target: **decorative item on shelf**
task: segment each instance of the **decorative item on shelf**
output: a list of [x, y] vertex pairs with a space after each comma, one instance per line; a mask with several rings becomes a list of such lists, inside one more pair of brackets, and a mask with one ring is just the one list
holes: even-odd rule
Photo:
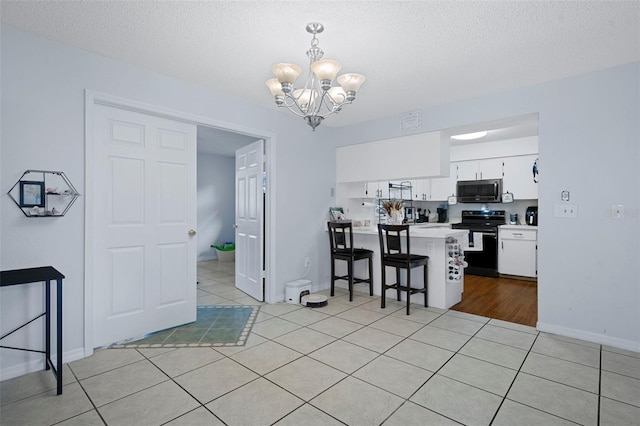
[[354, 73], [344, 74], [337, 77], [337, 83], [341, 86], [332, 86], [332, 82], [342, 67], [340, 63], [334, 60], [326, 59], [322, 60], [324, 52], [317, 46], [319, 42], [315, 35], [323, 32], [324, 28], [321, 23], [309, 23], [306, 28], [307, 32], [313, 35], [310, 48], [306, 53], [310, 61], [310, 68], [306, 82], [300, 89], [294, 86], [296, 80], [303, 70], [298, 65], [290, 63], [278, 63], [272, 67], [272, 71], [276, 77], [267, 81], [266, 84], [274, 97], [276, 105], [287, 108], [296, 115], [303, 118], [314, 130], [327, 116], [339, 112], [344, 104], [350, 104], [355, 100], [356, 94], [365, 79], [363, 75]]
[[404, 216], [404, 203], [401, 201], [395, 200], [383, 201], [383, 207], [385, 210], [389, 219], [388, 220], [390, 224], [401, 224], [403, 220]]
[[12, 200], [23, 213], [27, 217], [31, 217], [64, 216], [68, 210], [80, 195], [64, 173], [59, 171], [33, 170], [26, 170], [7, 193]]
[[19, 202], [19, 206], [32, 208], [45, 207], [44, 182], [38, 181], [21, 181], [20, 182]]

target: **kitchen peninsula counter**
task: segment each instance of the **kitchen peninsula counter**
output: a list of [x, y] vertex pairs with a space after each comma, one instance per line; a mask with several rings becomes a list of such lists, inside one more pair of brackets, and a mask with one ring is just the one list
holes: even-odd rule
[[[443, 309], [447, 309], [460, 302], [464, 283], [463, 267], [459, 267], [459, 279], [449, 280], [449, 255], [451, 244], [460, 243], [459, 251], [461, 255], [462, 244], [468, 236], [468, 231], [451, 229], [449, 224], [441, 223], [420, 223], [410, 226], [411, 254], [429, 255], [428, 274], [428, 302], [429, 306]], [[367, 227], [353, 227], [354, 246], [358, 248], [365, 248], [373, 251], [374, 295], [381, 295], [381, 273], [380, 250], [377, 226]], [[365, 277], [367, 273], [367, 267], [366, 262], [355, 262], [354, 271], [356, 277]], [[413, 272], [412, 277], [412, 287], [421, 288], [423, 284], [422, 273]], [[396, 282], [395, 273], [393, 268], [386, 268], [387, 283]], [[336, 262], [337, 275], [346, 274], [346, 262]], [[423, 294], [416, 294], [411, 297], [412, 303], [424, 304]], [[395, 298], [397, 293], [393, 290], [387, 290], [387, 297]], [[346, 281], [337, 281], [340, 285], [346, 287]], [[401, 292], [402, 299], [406, 301], [406, 292]], [[406, 278], [406, 273], [402, 270], [402, 280]]]
[[[445, 239], [450, 236], [454, 236], [469, 233], [465, 230], [452, 230], [449, 224], [435, 223], [425, 223], [423, 224], [412, 224], [410, 227], [410, 236], [412, 241], [416, 238], [426, 238]], [[353, 227], [354, 236], [357, 234], [371, 234], [378, 235], [377, 225], [370, 227]]]

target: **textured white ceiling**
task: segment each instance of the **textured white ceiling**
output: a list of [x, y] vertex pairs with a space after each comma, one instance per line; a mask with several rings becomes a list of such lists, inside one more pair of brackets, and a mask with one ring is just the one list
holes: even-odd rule
[[265, 1], [1, 1], [2, 22], [103, 55], [241, 97], [255, 104], [276, 108], [264, 82], [272, 76], [270, 70], [274, 63], [288, 61], [307, 67], [306, 51], [311, 40], [304, 28], [309, 21], [324, 23], [325, 31], [318, 38], [326, 57], [343, 62], [343, 72], [361, 72], [367, 77], [355, 103], [345, 108], [339, 116], [324, 121], [323, 126], [339, 126], [391, 116], [426, 107], [551, 80], [640, 60], [640, 1], [370, 1], [301, 2]]

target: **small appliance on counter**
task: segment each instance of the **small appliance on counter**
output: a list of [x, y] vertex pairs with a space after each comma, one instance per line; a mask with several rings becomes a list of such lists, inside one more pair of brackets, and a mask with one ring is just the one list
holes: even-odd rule
[[417, 212], [416, 223], [424, 223], [428, 222], [428, 210], [426, 209], [421, 208], [417, 208]]
[[404, 221], [406, 223], [415, 223], [417, 219], [416, 208], [411, 206], [407, 206], [403, 209], [405, 214]]
[[445, 207], [439, 207], [438, 209], [437, 207], [437, 212], [438, 218], [437, 222], [440, 223], [446, 223], [448, 219], [448, 209]]
[[538, 225], [538, 207], [536, 206], [528, 206], [526, 210], [525, 218], [526, 222], [527, 225], [536, 226]]
[[514, 213], [510, 214], [510, 224], [513, 225], [517, 225], [518, 223], [518, 214], [512, 214]]

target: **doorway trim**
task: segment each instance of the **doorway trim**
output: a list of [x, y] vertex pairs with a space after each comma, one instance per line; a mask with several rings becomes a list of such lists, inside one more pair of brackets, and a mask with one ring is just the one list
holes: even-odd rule
[[275, 210], [276, 169], [275, 165], [276, 135], [272, 132], [183, 112], [91, 90], [85, 90], [85, 187], [84, 202], [85, 206], [84, 219], [84, 341], [84, 356], [87, 357], [93, 354], [93, 275], [94, 270], [93, 257], [94, 256], [92, 238], [95, 225], [93, 219], [94, 211], [95, 181], [93, 173], [94, 149], [93, 125], [94, 115], [94, 105], [99, 104], [134, 111], [198, 125], [202, 125], [251, 136], [265, 141], [266, 179], [267, 194], [266, 192], [264, 234], [266, 250], [264, 267], [265, 285], [265, 301], [272, 304], [276, 299], [275, 272], [275, 241], [276, 229]]

